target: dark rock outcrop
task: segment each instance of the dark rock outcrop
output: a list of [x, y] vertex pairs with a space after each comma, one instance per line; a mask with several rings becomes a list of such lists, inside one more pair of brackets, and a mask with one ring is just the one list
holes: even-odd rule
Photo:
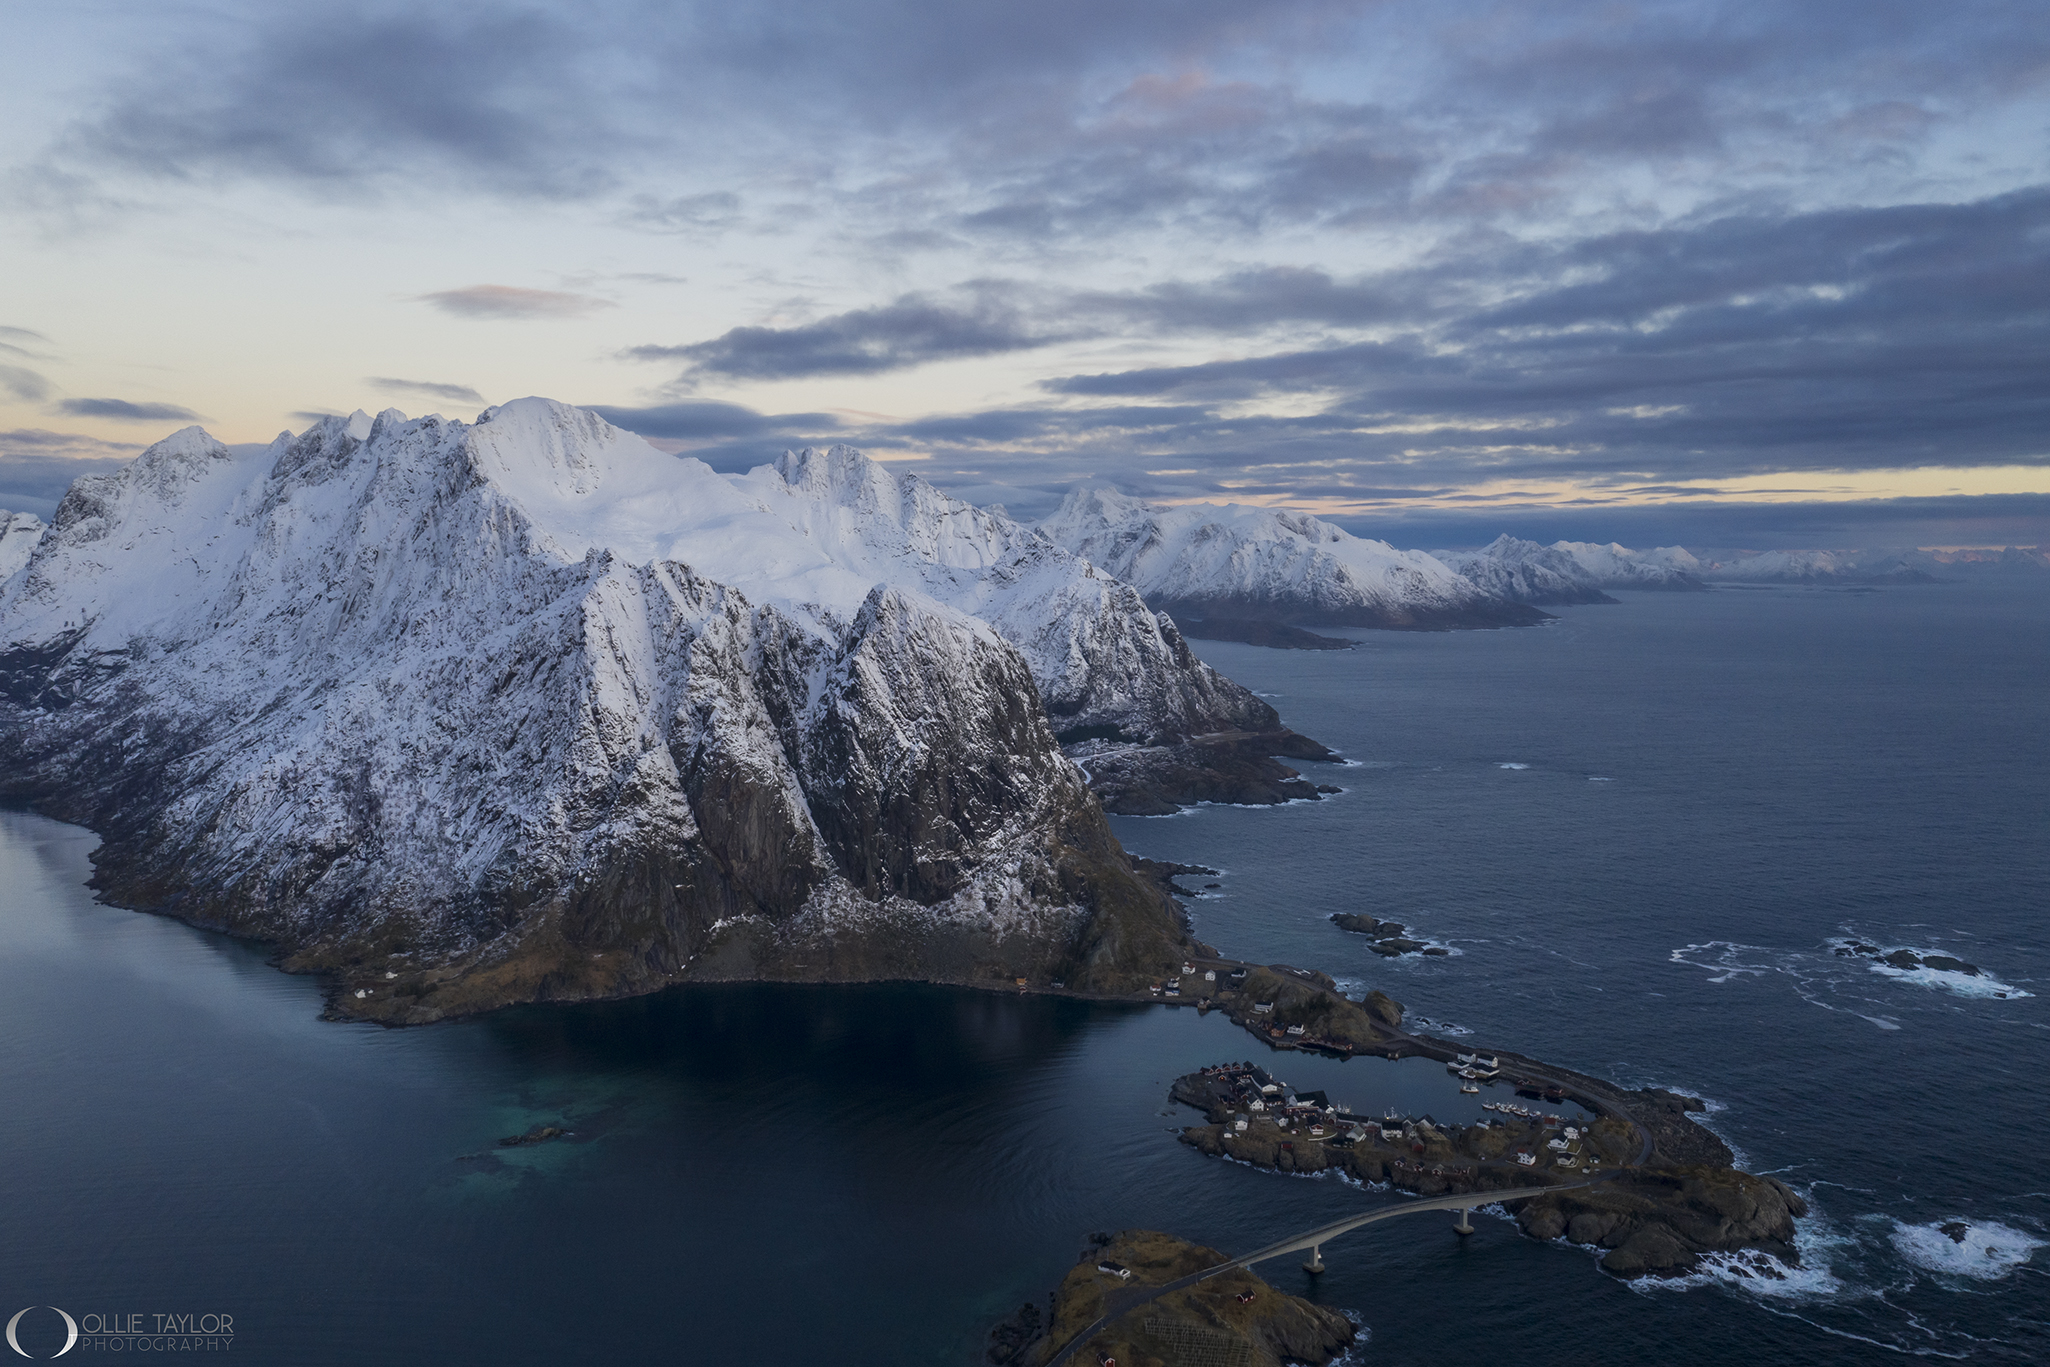
[[1192, 639], [1236, 642], [1274, 649], [1315, 650], [1352, 650], [1356, 643], [1346, 639], [1321, 635], [1298, 627], [1270, 620], [1248, 620], [1221, 618], [1183, 618], [1176, 621], [1183, 635]]
[[[1139, 1367], [1196, 1360], [1243, 1361], [1258, 1367], [1281, 1367], [1285, 1363], [1322, 1367], [1350, 1346], [1358, 1332], [1340, 1312], [1280, 1291], [1249, 1270], [1237, 1268], [1144, 1303], [1091, 1336], [1077, 1362], [1093, 1363], [1104, 1357]], [[1019, 1312], [991, 1334], [990, 1362], [1034, 1367], [1047, 1362], [1084, 1329], [1142, 1288], [1167, 1284], [1227, 1261], [1226, 1254], [1161, 1232], [1128, 1229], [1110, 1237], [1096, 1236], [1054, 1293], [1043, 1332], [1019, 1342], [1039, 1317]], [[1129, 1270], [1129, 1279], [1097, 1270], [1103, 1262]]]
[[1725, 1166], [1631, 1169], [1596, 1187], [1548, 1193], [1517, 1204], [1515, 1214], [1520, 1227], [1533, 1238], [1556, 1239], [1608, 1249], [1601, 1266], [1618, 1276], [1681, 1275], [1696, 1269], [1703, 1253], [1760, 1249], [1788, 1262], [1795, 1261], [1793, 1220], [1808, 1211], [1803, 1198], [1773, 1177], [1748, 1174]]
[[1258, 732], [1234, 731], [1203, 735], [1164, 745], [1131, 745], [1100, 739], [1067, 746], [1067, 753], [1083, 768], [1107, 811], [1122, 815], [1164, 815], [1199, 802], [1213, 802], [1246, 805], [1273, 805], [1296, 800], [1314, 800], [1340, 789], [1304, 780], [1300, 771], [1280, 762], [1279, 757], [1311, 761], [1332, 761], [1338, 757], [1326, 747], [1285, 728]]

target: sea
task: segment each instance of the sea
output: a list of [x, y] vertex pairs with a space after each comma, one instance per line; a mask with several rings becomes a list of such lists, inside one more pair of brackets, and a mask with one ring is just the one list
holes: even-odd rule
[[[1380, 1223], [1325, 1247], [1320, 1277], [1284, 1258], [1261, 1269], [1277, 1286], [1344, 1310], [1362, 1329], [1348, 1363], [1885, 1363], [1913, 1356], [1996, 1364], [2050, 1361], [2050, 591], [1982, 581], [1849, 592], [1802, 587], [1620, 596], [1531, 629], [1456, 633], [1351, 632], [1352, 651], [1294, 652], [1198, 641], [1197, 650], [1344, 758], [1307, 771], [1342, 793], [1274, 808], [1215, 806], [1113, 823], [1130, 851], [1218, 870], [1187, 879], [1196, 934], [1231, 956], [1323, 968], [1353, 990], [1386, 990], [1421, 1028], [1616, 1079], [1692, 1092], [1748, 1170], [1776, 1175], [1806, 1196], [1797, 1263], [1775, 1279], [1723, 1260], [1682, 1280], [1623, 1283], [1599, 1271], [1597, 1251], [1527, 1240], [1499, 1210], [1461, 1240], [1442, 1213]], [[1172, 1078], [1202, 1064], [1247, 1057], [1361, 1110], [1463, 1119], [1471, 1104], [1435, 1064], [1275, 1055], [1216, 1015], [916, 984], [691, 986], [632, 1001], [524, 1008], [408, 1031], [321, 1021], [319, 983], [272, 968], [264, 947], [96, 902], [86, 885], [95, 835], [27, 812], [0, 812], [0, 1305], [24, 1354], [47, 1358], [82, 1324], [72, 1360], [178, 1351], [284, 1364], [976, 1364], [992, 1322], [1048, 1295], [1095, 1232], [1148, 1226], [1235, 1253], [1403, 1196], [1331, 1177], [1296, 1177], [1203, 1157], [1176, 1138], [1197, 1117], [1167, 1101]], [[1448, 954], [1387, 959], [1328, 918], [1343, 911], [1396, 920]], [[1954, 956], [1980, 973], [1892, 968], [1851, 945]], [[497, 1142], [545, 1124], [569, 1135], [525, 1148]]]

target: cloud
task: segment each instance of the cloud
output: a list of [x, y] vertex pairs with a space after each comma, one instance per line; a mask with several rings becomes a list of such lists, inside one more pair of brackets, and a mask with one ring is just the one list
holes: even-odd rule
[[39, 402], [46, 398], [49, 392], [48, 382], [37, 372], [21, 367], [0, 365], [0, 388], [17, 400], [30, 403]]
[[499, 195], [554, 198], [589, 196], [614, 182], [610, 158], [632, 145], [614, 118], [621, 106], [597, 87], [601, 41], [595, 27], [535, 8], [502, 12], [321, 12], [237, 14], [230, 9], [213, 16], [192, 15], [169, 41], [150, 45], [150, 64], [121, 83], [96, 111], [77, 121], [52, 150], [57, 160], [179, 184], [238, 178], [295, 182], [321, 193], [349, 193], [390, 177], [432, 172]]
[[729, 191], [715, 191], [664, 199], [647, 193], [634, 196], [620, 220], [627, 226], [648, 231], [691, 235], [712, 234], [732, 227], [740, 222], [740, 197]]
[[140, 447], [135, 444], [109, 442], [86, 436], [40, 429], [0, 430], [0, 509], [29, 512], [48, 520], [71, 483], [81, 475], [106, 472], [125, 464]]
[[[0, 340], [0, 350], [1, 354], [36, 360], [50, 359], [47, 353], [19, 344], [25, 342], [49, 345], [49, 338], [28, 329], [0, 326]], [[5, 379], [0, 379], [0, 385], [15, 393], [15, 385]], [[27, 374], [31, 372], [12, 371], [15, 375]], [[41, 376], [34, 376], [35, 381], [40, 384]]]
[[[1043, 490], [1095, 469], [1175, 493], [1445, 490], [1478, 480], [1610, 479], [1675, 486], [1716, 474], [2043, 459], [2047, 262], [2041, 160], [2018, 130], [2042, 125], [2050, 33], [2030, 7], [1994, 0], [1961, 22], [1943, 7], [1857, 0], [1762, 8], [1721, 1], [1587, 7], [1393, 0], [1051, 0], [1038, 7], [965, 6], [934, 0], [822, 0], [806, 9], [614, 0], [485, 6], [266, 7], [229, 1], [139, 19], [130, 38], [93, 43], [79, 102], [39, 110], [57, 134], [15, 172], [49, 200], [205, 207], [245, 185], [320, 200], [403, 195], [408, 211], [489, 238], [538, 200], [578, 202], [562, 219], [722, 241], [719, 288], [760, 324], [628, 352], [682, 371], [668, 393], [709, 401], [626, 410], [725, 461], [812, 426], [711, 404], [721, 384], [887, 374], [943, 361], [1103, 342], [1032, 398], [900, 423], [848, 415], [834, 432], [927, 452], [965, 481]], [[420, 297], [456, 317], [497, 320], [581, 317], [628, 276], [545, 278], [557, 291], [484, 284]], [[797, 322], [766, 309], [796, 292], [858, 304]]]
[[0, 453], [15, 455], [25, 452], [71, 457], [103, 457], [142, 449], [139, 444], [115, 442], [81, 434], [58, 432], [46, 429], [14, 429], [0, 432]]
[[1032, 320], [1002, 286], [981, 282], [960, 286], [949, 299], [911, 293], [882, 306], [853, 310], [794, 327], [737, 327], [710, 341], [678, 346], [640, 346], [625, 354], [635, 360], [682, 359], [689, 363], [684, 377], [717, 376], [732, 379], [784, 379], [810, 376], [882, 373], [932, 362], [1037, 348], [1078, 335], [1050, 320]]
[[482, 320], [577, 318], [615, 305], [610, 301], [580, 294], [489, 284], [429, 293], [415, 298], [454, 316]]
[[475, 389], [465, 385], [411, 380], [387, 377], [366, 377], [364, 383], [386, 393], [411, 394], [448, 401], [482, 406], [486, 402]]
[[1337, 313], [1318, 302], [1341, 291], [1378, 307], [1385, 337], [1195, 364], [1065, 376], [1043, 386], [1066, 400], [1141, 399], [1271, 407], [1288, 396], [1324, 396], [1320, 412], [1290, 417], [1223, 417], [1154, 434], [1158, 442], [1238, 458], [1248, 437], [1355, 467], [1418, 463], [1494, 476], [1620, 472], [1685, 479], [1773, 470], [2050, 462], [2050, 191], [2048, 187], [1967, 203], [1716, 218], [1665, 229], [1605, 235], [1556, 247], [1482, 251], [1349, 287], [1305, 277], [1293, 291], [1248, 290], [1240, 281], [1152, 290], [1138, 300], [1170, 299], [1184, 322], [1230, 306], [1242, 324]]
[[78, 398], [58, 401], [56, 410], [69, 416], [129, 421], [199, 420], [200, 415], [191, 410], [175, 404], [147, 402], [140, 403], [110, 398]]
[[741, 404], [709, 401], [675, 403], [650, 407], [628, 407], [584, 405], [614, 425], [647, 437], [685, 440], [804, 432], [830, 432], [842, 424], [833, 415], [822, 413], [765, 414]]
[[424, 185], [431, 193], [602, 201], [618, 220], [655, 231], [702, 233], [736, 229], [742, 200], [772, 186], [801, 208], [876, 234], [921, 224], [935, 243], [965, 238], [1029, 249], [1098, 253], [1107, 228], [1151, 226], [1203, 242], [1271, 227], [1506, 223], [1598, 213], [1624, 199], [1711, 203], [1758, 186], [1786, 195], [1857, 195], [1855, 170], [1895, 164], [1907, 183], [1934, 184], [1919, 158], [1932, 130], [2033, 106], [2050, 40], [2028, 5], [1983, 4], [1963, 23], [1937, 6], [1834, 0], [1763, 10], [1719, 0], [1622, 7], [1528, 6], [1493, 0], [1453, 7], [1406, 0], [1049, 0], [1037, 6], [966, 6], [941, 0], [821, 0], [796, 17], [774, 6], [540, 0], [521, 6], [219, 7], [161, 17], [126, 49], [102, 42], [97, 93], [28, 166], [57, 193], [88, 200], [107, 177], [206, 191], [227, 180], [283, 183], [326, 197]]

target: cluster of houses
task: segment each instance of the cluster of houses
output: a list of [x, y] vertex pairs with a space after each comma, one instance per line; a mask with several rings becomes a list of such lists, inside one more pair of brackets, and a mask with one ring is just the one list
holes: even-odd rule
[[1243, 1134], [1254, 1117], [1266, 1119], [1284, 1130], [1299, 1130], [1311, 1137], [1350, 1141], [1368, 1137], [1369, 1121], [1353, 1115], [1346, 1105], [1332, 1103], [1324, 1091], [1296, 1091], [1264, 1069], [1250, 1062], [1217, 1064], [1200, 1070], [1202, 1075], [1221, 1084], [1238, 1113], [1230, 1128]]
[[[1236, 1113], [1227, 1125], [1227, 1136], [1246, 1133], [1255, 1119], [1265, 1119], [1284, 1132], [1343, 1146], [1370, 1140], [1420, 1152], [1441, 1133], [1428, 1116], [1418, 1119], [1399, 1117], [1392, 1111], [1379, 1120], [1354, 1115], [1347, 1105], [1332, 1103], [1323, 1091], [1297, 1091], [1252, 1061], [1213, 1065], [1199, 1070]], [[1484, 1103], [1484, 1107], [1555, 1132], [1543, 1145], [1555, 1166], [1570, 1169], [1595, 1164], [1592, 1154], [1586, 1154], [1582, 1129], [1556, 1114], [1544, 1114], [1510, 1103]], [[1462, 1055], [1458, 1068], [1499, 1070], [1498, 1060]], [[1522, 1167], [1536, 1167], [1541, 1156], [1525, 1147], [1506, 1155]]]
[[1242, 985], [1249, 971], [1243, 967], [1233, 970], [1228, 974], [1222, 989], [1218, 986], [1218, 972], [1214, 969], [1203, 969], [1198, 987], [1196, 963], [1183, 962], [1181, 975], [1150, 984], [1149, 994], [1156, 997], [1176, 998], [1197, 995], [1208, 996], [1220, 990], [1235, 989]]

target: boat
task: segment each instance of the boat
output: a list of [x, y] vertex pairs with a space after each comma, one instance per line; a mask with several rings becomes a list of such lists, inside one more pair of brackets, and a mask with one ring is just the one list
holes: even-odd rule
[[1472, 1082], [1467, 1082], [1462, 1084], [1459, 1090], [1464, 1094], [1478, 1094], [1479, 1088], [1477, 1084]]

